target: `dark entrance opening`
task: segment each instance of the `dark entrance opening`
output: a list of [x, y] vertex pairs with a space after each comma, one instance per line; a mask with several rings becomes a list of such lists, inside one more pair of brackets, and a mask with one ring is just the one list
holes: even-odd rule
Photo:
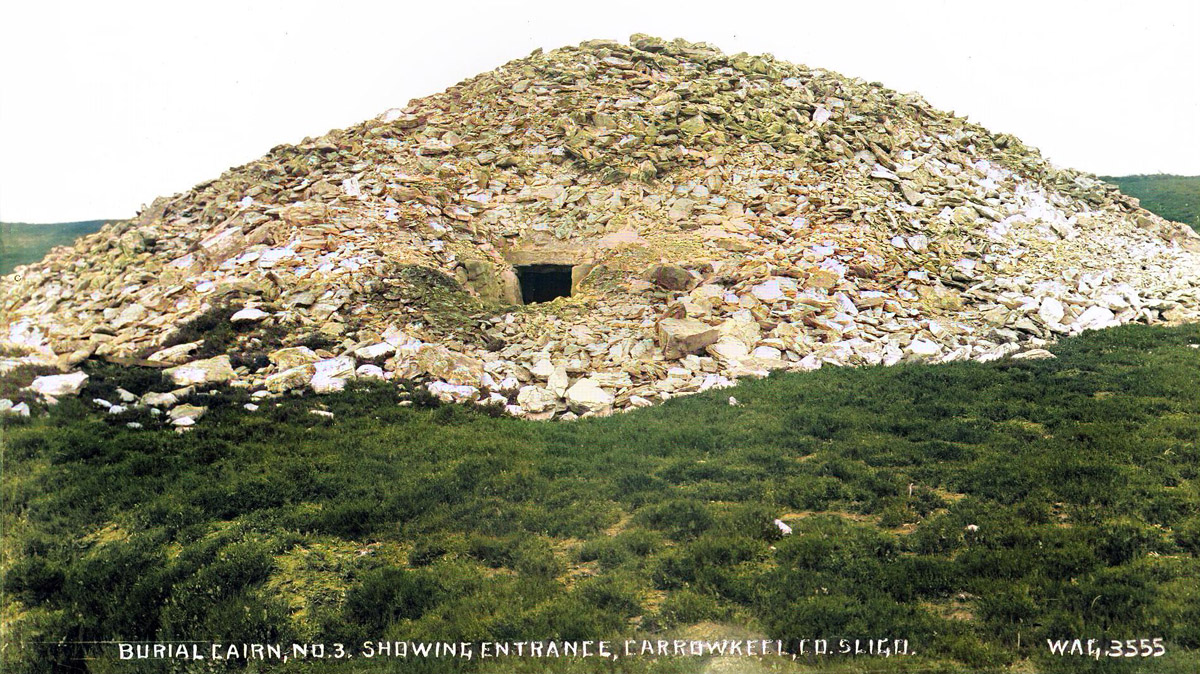
[[519, 280], [523, 302], [527, 304], [550, 301], [559, 297], [567, 297], [571, 295], [572, 275], [572, 265], [558, 265], [542, 264], [540, 265], [524, 265], [515, 267]]

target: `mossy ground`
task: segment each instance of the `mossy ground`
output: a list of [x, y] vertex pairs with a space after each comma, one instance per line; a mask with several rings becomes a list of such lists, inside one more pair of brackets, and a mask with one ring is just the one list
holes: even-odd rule
[[[784, 639], [888, 636], [909, 639], [918, 655], [885, 659], [758, 660], [698, 658], [632, 659], [614, 663], [580, 660], [363, 660], [246, 664], [250, 671], [603, 671], [696, 672], [700, 671], [1187, 672], [1200, 668], [1200, 386], [1200, 326], [1155, 328], [1128, 326], [1062, 342], [1054, 360], [834, 369], [771, 377], [614, 417], [553, 424], [522, 421], [429, 400], [406, 406], [395, 388], [368, 384], [334, 396], [286, 398], [248, 414], [238, 394], [208, 396], [209, 413], [193, 431], [133, 430], [71, 398], [43, 418], [3, 421], [3, 662], [5, 671], [167, 671], [162, 663], [121, 664], [105, 641], [192, 639], [235, 642], [411, 640], [617, 639], [702, 632], [715, 639], [745, 634]], [[1162, 638], [1169, 654], [1150, 661], [1049, 656], [1046, 638]], [[177, 671], [238, 669], [242, 662], [210, 663]], [[785, 538], [771, 522], [778, 516], [795, 530]], [[335, 413], [332, 420], [308, 414], [317, 407]]]

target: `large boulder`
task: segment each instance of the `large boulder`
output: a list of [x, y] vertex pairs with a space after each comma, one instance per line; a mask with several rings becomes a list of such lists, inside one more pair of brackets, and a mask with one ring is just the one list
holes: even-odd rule
[[140, 404], [151, 407], [170, 407], [174, 405], [178, 402], [178, 396], [170, 392], [149, 392], [140, 397]]
[[306, 226], [319, 224], [327, 220], [328, 214], [326, 205], [318, 201], [307, 201], [294, 203], [281, 209], [280, 215], [284, 222], [297, 226]]
[[[497, 272], [496, 265], [486, 260], [474, 259], [467, 259], [462, 261], [461, 274], [466, 278], [460, 278], [466, 286], [472, 289], [483, 299], [495, 301], [503, 301], [515, 304], [519, 303], [519, 279], [516, 286], [518, 293], [515, 298], [511, 291], [512, 287], [510, 281]], [[515, 273], [512, 278], [516, 279]]]
[[240, 226], [228, 228], [210, 236], [199, 243], [199, 248], [202, 256], [210, 266], [214, 266], [240, 252], [245, 248], [245, 239]]
[[353, 377], [356, 367], [356, 363], [353, 357], [344, 355], [339, 357], [320, 360], [313, 364], [314, 371], [316, 376], [338, 377], [342, 378]]
[[717, 341], [706, 348], [707, 353], [715, 357], [720, 358], [726, 361], [735, 361], [741, 358], [748, 356], [750, 352], [750, 347], [745, 343], [735, 338], [728, 336], [724, 336]]
[[180, 364], [186, 362], [189, 354], [197, 349], [202, 345], [203, 341], [194, 341], [173, 346], [161, 349], [150, 355], [148, 360], [174, 364]]
[[314, 373], [312, 365], [299, 365], [267, 376], [265, 384], [269, 391], [279, 393], [304, 387], [311, 381]]
[[193, 420], [197, 420], [203, 416], [207, 411], [207, 407], [191, 405], [180, 405], [170, 410], [168, 414], [169, 418], [173, 421], [185, 418], [189, 418]]
[[431, 344], [423, 344], [416, 352], [414, 358], [418, 370], [435, 379], [459, 386], [477, 386], [484, 371], [482, 362], [439, 345]]
[[384, 341], [366, 345], [354, 350], [353, 355], [359, 360], [371, 363], [382, 362], [386, 360], [391, 354], [395, 353], [396, 349], [395, 345]]
[[542, 387], [530, 385], [521, 388], [516, 399], [522, 410], [533, 413], [539, 413], [551, 410], [558, 404], [559, 398], [554, 392]]
[[202, 385], [228, 382], [236, 377], [228, 355], [223, 354], [209, 359], [199, 360], [165, 370], [164, 373], [178, 386]]
[[1119, 325], [1119, 321], [1116, 320], [1115, 315], [1110, 309], [1097, 305], [1093, 305], [1084, 310], [1074, 321], [1071, 325], [1072, 332], [1080, 332], [1086, 330], [1102, 329]]
[[761, 337], [761, 326], [751, 317], [744, 318], [736, 316], [725, 321], [718, 326], [719, 334], [721, 339], [730, 338], [742, 342], [751, 348]]
[[554, 368], [547, 381], [547, 387], [553, 392], [560, 397], [565, 395], [570, 384], [569, 375], [566, 368], [560, 365]]
[[273, 352], [268, 355], [268, 359], [281, 370], [285, 370], [305, 365], [311, 365], [321, 359], [313, 350], [307, 347], [300, 346], [280, 349]]
[[70, 395], [75, 395], [79, 393], [89, 376], [81, 371], [67, 374], [44, 376], [35, 378], [29, 388], [43, 396], [55, 398]]
[[313, 376], [309, 384], [312, 389], [315, 393], [322, 394], [332, 393], [344, 390], [348, 380], [344, 377], [337, 377], [322, 373], [318, 373]]
[[720, 332], [718, 328], [694, 319], [682, 318], [668, 318], [659, 321], [657, 328], [657, 338], [666, 358], [671, 359], [703, 351], [708, 346], [716, 342], [720, 336]]
[[320, 394], [331, 393], [343, 390], [348, 380], [356, 377], [356, 362], [352, 356], [341, 356], [334, 358], [320, 360], [313, 364], [314, 374], [309, 383], [313, 391]]
[[754, 298], [762, 302], [770, 304], [779, 301], [785, 297], [785, 292], [778, 279], [770, 279], [751, 288], [750, 293]]
[[234, 313], [230, 318], [231, 323], [255, 323], [267, 318], [270, 314], [256, 307], [246, 307]]
[[581, 378], [567, 390], [566, 395], [567, 404], [570, 409], [578, 414], [589, 413], [600, 415], [611, 413], [614, 396], [600, 387], [598, 383], [589, 378]]
[[642, 278], [664, 289], [672, 291], [681, 291], [688, 290], [694, 282], [692, 275], [681, 266], [673, 264], [655, 264], [649, 268], [642, 274]]
[[1053, 325], [1058, 325], [1063, 319], [1065, 315], [1065, 308], [1061, 301], [1053, 297], [1047, 297], [1042, 298], [1038, 311], [1038, 315], [1046, 324]]

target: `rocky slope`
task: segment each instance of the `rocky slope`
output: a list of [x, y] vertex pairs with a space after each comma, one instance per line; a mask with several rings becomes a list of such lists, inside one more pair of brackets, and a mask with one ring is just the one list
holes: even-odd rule
[[[727, 55], [708, 45], [634, 35], [628, 44], [597, 40], [520, 59], [356, 126], [286, 146], [186, 193], [158, 200], [133, 220], [112, 225], [0, 281], [0, 320], [8, 368], [23, 362], [53, 362], [67, 371], [89, 357], [137, 358], [162, 364], [181, 387], [228, 382], [274, 395], [298, 389], [337, 390], [355, 377], [418, 378], [444, 398], [503, 402], [513, 414], [542, 418], [595, 414], [647, 404], [776, 369], [1042, 355], [1038, 348], [1056, 337], [1124, 323], [1195, 320], [1200, 314], [1200, 240], [1191, 229], [1161, 219], [1091, 175], [1052, 166], [1032, 148], [931, 107], [918, 96], [765, 56]], [[555, 263], [571, 269], [571, 297], [522, 306], [519, 267]], [[232, 337], [214, 341], [179, 327], [200, 316], [232, 321]], [[55, 379], [47, 396], [70, 392]]]

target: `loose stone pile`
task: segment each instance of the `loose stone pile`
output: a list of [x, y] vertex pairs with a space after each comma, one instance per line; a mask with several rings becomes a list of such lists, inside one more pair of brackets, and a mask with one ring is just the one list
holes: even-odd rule
[[[1059, 336], [1132, 322], [1180, 322], [1200, 319], [1200, 239], [1192, 230], [1141, 210], [1136, 201], [1090, 175], [1053, 166], [1020, 141], [933, 109], [918, 96], [763, 56], [727, 55], [708, 45], [634, 35], [628, 44], [596, 40], [520, 59], [351, 128], [271, 150], [268, 155], [181, 195], [157, 200], [134, 220], [112, 225], [4, 278], [0, 287], [3, 370], [24, 363], [54, 363], [67, 372], [90, 357], [138, 358], [162, 364], [181, 389], [218, 383], [249, 387], [261, 398], [298, 390], [337, 391], [356, 378], [418, 379], [444, 399], [503, 403], [512, 414], [535, 418], [599, 415], [729, 384], [739, 377], [840, 365], [1050, 356], [1042, 347]], [[569, 259], [578, 273], [571, 297], [523, 306], [513, 261]], [[239, 336], [229, 354], [197, 359], [203, 342], [171, 340], [181, 324], [213, 310], [226, 312]], [[32, 384], [50, 399], [79, 389], [78, 373]], [[111, 404], [172, 407], [172, 393]], [[267, 359], [240, 358], [238, 350], [268, 347]], [[171, 412], [186, 427], [199, 415]], [[325, 348], [303, 347], [317, 335]]]

